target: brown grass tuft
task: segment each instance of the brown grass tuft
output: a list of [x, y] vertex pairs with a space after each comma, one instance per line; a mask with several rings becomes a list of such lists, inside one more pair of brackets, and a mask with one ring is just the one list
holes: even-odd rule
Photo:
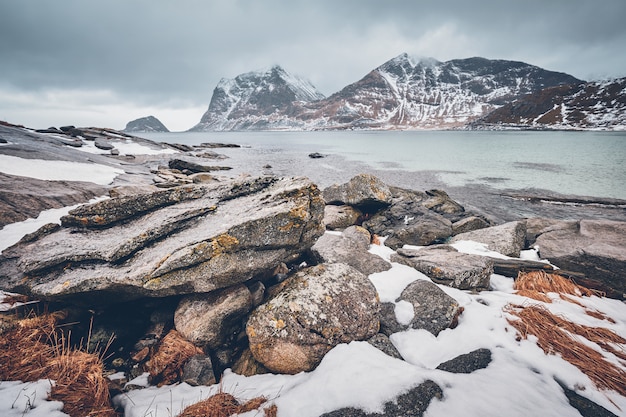
[[146, 370], [149, 372], [152, 382], [159, 386], [180, 382], [182, 375], [184, 365], [192, 356], [203, 353], [203, 351], [187, 340], [175, 330], [171, 330], [161, 341], [156, 351], [146, 364]]
[[550, 292], [559, 293], [564, 300], [571, 301], [569, 297], [563, 297], [564, 294], [579, 296], [590, 296], [597, 293], [585, 287], [578, 285], [571, 280], [556, 273], [548, 273], [540, 271], [520, 272], [518, 275], [513, 288], [518, 291], [518, 294], [544, 302], [551, 302], [550, 298], [545, 295]]
[[[202, 401], [188, 407], [183, 410], [179, 417], [227, 417], [259, 409], [268, 400], [263, 397], [255, 397], [241, 405], [234, 396], [227, 393], [220, 392]], [[268, 408], [276, 409], [275, 405]], [[264, 414], [268, 415], [266, 409]]]
[[574, 335], [582, 336], [588, 340], [595, 343], [603, 350], [613, 354], [622, 360], [626, 358], [623, 347], [617, 348], [614, 344], [625, 344], [626, 340], [609, 329], [586, 326], [570, 322], [564, 318], [555, 315], [545, 308], [537, 305], [523, 307], [519, 306], [508, 305], [506, 311], [519, 318], [516, 320], [507, 320], [525, 340], [530, 335], [537, 337], [537, 345], [543, 349], [546, 354], [558, 354], [588, 376], [598, 388], [613, 390], [623, 396], [626, 395], [626, 371], [605, 359], [601, 352], [577, 340]]
[[110, 404], [108, 385], [103, 373], [104, 369], [101, 356], [68, 347], [70, 343], [58, 334], [56, 327], [57, 321], [62, 317], [62, 313], [53, 313], [20, 320], [15, 326], [0, 335], [0, 380], [10, 380], [33, 381], [44, 379], [54, 380], [55, 384], [51, 391], [50, 399], [64, 402], [63, 411], [73, 417], [91, 416], [96, 417], [111, 417], [116, 415]]

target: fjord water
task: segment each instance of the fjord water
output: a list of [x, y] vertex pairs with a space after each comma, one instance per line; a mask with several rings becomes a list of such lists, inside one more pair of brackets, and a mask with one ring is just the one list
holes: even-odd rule
[[[167, 142], [194, 145], [206, 142], [238, 143], [243, 148], [221, 148], [215, 150], [231, 158], [219, 163], [233, 167], [233, 173], [272, 174], [283, 176], [306, 175], [323, 188], [331, 184], [345, 182], [358, 173], [368, 172], [378, 176], [389, 184], [419, 190], [442, 188], [461, 201], [480, 207], [509, 204], [501, 200], [490, 200], [489, 197], [504, 191], [527, 191], [599, 198], [626, 199], [626, 132], [564, 131], [325, 131], [321, 132], [197, 132], [144, 134], [150, 139]], [[535, 207], [530, 212], [498, 213], [501, 218], [542, 214], [564, 218], [569, 216], [562, 213], [543, 213]], [[308, 155], [315, 151], [325, 156], [320, 159], [312, 159]], [[623, 209], [609, 213], [624, 217]]]

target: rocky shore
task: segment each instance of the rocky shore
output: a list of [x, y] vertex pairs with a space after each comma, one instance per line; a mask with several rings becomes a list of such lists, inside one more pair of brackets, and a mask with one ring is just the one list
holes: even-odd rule
[[[126, 383], [148, 372], [150, 385], [188, 384], [193, 386], [218, 384], [226, 371], [247, 377], [271, 373], [292, 375], [315, 370], [334, 347], [364, 340], [383, 354], [399, 361], [407, 360], [392, 341], [399, 332], [425, 331], [433, 338], [456, 327], [464, 318], [464, 307], [452, 294], [476, 294], [492, 291], [494, 273], [514, 279], [526, 271], [556, 272], [604, 296], [623, 301], [626, 295], [626, 222], [612, 220], [527, 218], [501, 223], [452, 199], [443, 189], [415, 190], [390, 185], [370, 174], [359, 174], [347, 181], [321, 189], [307, 177], [229, 176], [228, 161], [210, 144], [198, 147], [154, 143], [106, 129], [50, 129], [40, 134], [11, 126], [0, 126], [2, 156], [103, 165], [121, 171], [110, 184], [100, 185], [85, 181], [53, 181], [0, 173], [0, 218], [2, 226], [35, 216], [42, 210], [80, 203], [106, 193], [110, 198], [73, 209], [56, 223], [47, 224], [0, 253], [0, 290], [25, 295], [43, 309], [65, 312], [59, 325], [94, 346], [109, 345], [107, 370], [125, 375], [110, 382], [113, 396], [137, 387]], [[381, 415], [346, 406], [323, 414], [327, 416], [421, 415], [433, 400], [445, 398], [447, 388], [429, 379], [389, 398]], [[424, 277], [407, 283], [394, 301], [382, 298], [373, 278], [400, 265]], [[470, 374], [490, 366], [492, 351], [483, 347], [451, 359], [437, 367], [441, 372]], [[124, 153], [130, 143], [144, 147], [146, 154]], [[467, 241], [480, 244], [485, 254], [464, 250]], [[172, 342], [183, 355], [171, 357]], [[133, 408], [121, 398], [118, 405], [126, 410]], [[100, 151], [87, 153], [80, 148], [93, 146]], [[24, 312], [33, 304], [9, 309]]]

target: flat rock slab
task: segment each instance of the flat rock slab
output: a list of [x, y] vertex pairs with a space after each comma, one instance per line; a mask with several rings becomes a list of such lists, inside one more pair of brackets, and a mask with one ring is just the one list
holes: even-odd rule
[[[323, 221], [324, 202], [317, 187], [305, 178], [281, 179], [270, 176], [206, 186], [196, 185], [167, 190], [158, 198], [165, 204], [134, 204], [132, 198], [111, 199], [70, 213], [72, 220], [66, 219], [64, 226], [31, 242], [22, 242], [4, 251], [0, 257], [0, 289], [30, 293], [34, 297], [52, 300], [70, 298], [77, 302], [108, 303], [148, 296], [155, 297], [211, 291], [249, 280], [253, 277], [271, 273], [277, 265], [297, 259], [324, 232]], [[108, 212], [117, 213], [112, 217], [105, 217]]]
[[464, 233], [458, 234], [451, 239], [452, 243], [465, 240], [468, 241], [475, 241], [487, 245], [488, 249], [495, 251], [507, 256], [516, 257], [520, 257], [520, 251], [525, 247], [526, 231], [526, 225], [525, 221], [514, 221], [495, 226], [485, 228]]
[[428, 247], [417, 250], [413, 249], [398, 249], [396, 254], [391, 255], [391, 261], [407, 265], [423, 273], [437, 283], [464, 290], [483, 290], [489, 288], [490, 277], [494, 270], [494, 261], [487, 257], [462, 253], [447, 245], [437, 245], [432, 247]]

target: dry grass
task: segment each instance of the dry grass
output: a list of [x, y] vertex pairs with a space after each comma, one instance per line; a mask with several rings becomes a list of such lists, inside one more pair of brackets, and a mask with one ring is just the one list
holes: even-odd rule
[[62, 313], [54, 313], [29, 318], [18, 321], [16, 325], [0, 335], [0, 380], [10, 380], [33, 381], [44, 379], [54, 380], [55, 384], [51, 391], [51, 399], [64, 402], [63, 411], [73, 417], [91, 416], [96, 417], [107, 417], [116, 415], [110, 404], [108, 385], [103, 373], [102, 358], [98, 355], [71, 348], [68, 341], [61, 336], [56, 327], [57, 321], [63, 317]]
[[192, 356], [203, 353], [203, 351], [187, 340], [175, 330], [171, 330], [162, 340], [159, 345], [157, 350], [146, 364], [146, 369], [150, 375], [152, 383], [156, 383], [159, 386], [180, 382], [184, 365]]
[[[183, 410], [179, 417], [227, 417], [259, 409], [268, 400], [263, 397], [256, 397], [242, 404], [232, 395], [224, 392], [220, 392], [202, 401], [188, 407]], [[273, 405], [264, 410], [266, 417], [276, 417], [276, 406]]]
[[597, 294], [597, 293], [585, 287], [578, 285], [571, 280], [556, 273], [549, 273], [539, 270], [540, 271], [520, 272], [514, 284], [514, 290], [517, 290], [518, 294], [544, 302], [551, 302], [551, 299], [545, 294], [550, 293], [559, 293], [564, 299], [569, 300], [563, 296], [566, 294], [577, 296], [589, 296]]
[[[576, 335], [581, 336], [598, 345], [603, 351], [612, 353], [622, 361], [626, 361], [626, 355], [623, 347], [616, 347], [617, 344], [625, 344], [626, 340], [608, 329], [604, 328], [586, 326], [570, 322], [564, 318], [555, 315], [545, 308], [537, 305], [529, 306], [518, 306], [508, 305], [507, 311], [518, 318], [517, 320], [508, 320], [511, 325], [516, 328], [522, 338], [526, 339], [530, 335], [537, 337], [537, 344], [543, 349], [546, 354], [558, 354], [588, 376], [598, 388], [612, 390], [626, 397], [626, 371], [614, 363], [608, 361], [601, 352], [577, 340]], [[622, 362], [625, 367], [626, 363]]]

